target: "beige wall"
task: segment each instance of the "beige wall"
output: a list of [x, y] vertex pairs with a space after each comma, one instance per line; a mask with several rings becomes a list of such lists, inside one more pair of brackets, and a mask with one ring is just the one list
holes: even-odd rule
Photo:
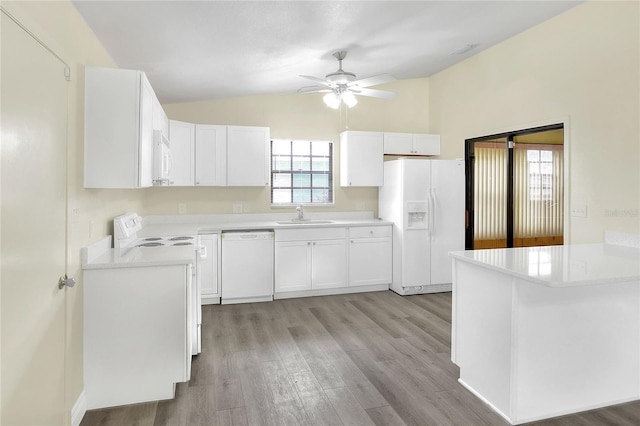
[[[312, 138], [338, 140], [339, 133], [345, 129], [442, 133], [442, 158], [462, 157], [464, 139], [537, 123], [564, 120], [568, 123], [570, 201], [589, 204], [589, 218], [570, 220], [571, 242], [601, 241], [604, 229], [640, 232], [637, 212], [640, 205], [639, 80], [639, 3], [588, 2], [430, 78], [395, 82], [383, 87], [398, 92], [398, 98], [389, 101], [361, 98], [358, 106], [346, 114], [324, 108], [319, 95], [276, 95], [164, 105], [170, 118], [201, 123], [270, 126], [273, 138]], [[261, 188], [155, 188], [143, 190], [86, 190], [82, 188], [83, 100], [83, 65], [116, 66], [69, 2], [5, 2], [1, 4], [59, 52], [72, 68], [69, 113], [69, 209], [78, 209], [79, 221], [69, 224], [69, 274], [81, 277], [79, 254], [80, 248], [112, 232], [111, 223], [113, 216], [132, 209], [147, 214], [176, 214], [178, 203], [187, 203], [188, 213], [230, 213], [232, 203], [245, 203], [253, 213], [270, 211], [268, 190]], [[68, 292], [67, 403], [69, 411], [82, 389], [82, 281], [75, 289]], [[377, 190], [368, 188], [341, 188], [336, 185], [336, 210], [376, 210]], [[629, 212], [632, 216], [606, 217], [607, 211]]]
[[[71, 68], [72, 80], [69, 84], [68, 161], [68, 207], [78, 209], [78, 220], [68, 224], [68, 275], [79, 278], [78, 286], [67, 292], [67, 330], [65, 374], [66, 378], [65, 400], [68, 414], [83, 389], [82, 336], [82, 276], [80, 266], [80, 248], [112, 233], [111, 222], [114, 216], [125, 211], [141, 209], [141, 192], [113, 190], [84, 190], [82, 174], [83, 167], [84, 65], [115, 66], [114, 61], [97, 40], [75, 9], [68, 1], [44, 2], [12, 2], [2, 1], [2, 6], [57, 53]], [[29, 368], [25, 365], [10, 368]]]
[[[322, 94], [290, 94], [259, 96], [188, 103], [163, 105], [168, 116], [173, 119], [202, 124], [252, 125], [270, 127], [271, 138], [318, 139], [334, 141], [335, 193], [335, 207], [308, 207], [308, 211], [347, 211], [360, 210], [377, 211], [377, 188], [340, 188], [339, 183], [339, 133], [345, 130], [358, 130], [412, 132], [428, 132], [428, 79], [399, 81], [378, 87], [396, 92], [397, 96], [392, 101], [360, 97], [358, 105], [354, 109], [338, 111], [327, 108], [322, 101]], [[270, 193], [268, 188], [199, 188], [186, 189], [172, 188], [152, 188], [144, 191], [145, 214], [177, 214], [177, 203], [186, 203], [188, 213], [232, 213], [232, 204], [241, 203], [252, 212], [287, 211], [282, 208], [270, 208]], [[301, 78], [301, 86], [305, 84]]]
[[605, 229], [639, 233], [640, 183], [640, 91], [639, 46], [640, 4], [636, 2], [588, 2], [429, 78], [430, 130], [442, 136], [443, 156], [458, 157], [464, 154], [464, 139], [547, 123], [567, 121], [568, 129], [565, 150], [568, 154], [568, 202], [588, 205], [588, 218], [569, 218], [569, 243], [601, 242]]

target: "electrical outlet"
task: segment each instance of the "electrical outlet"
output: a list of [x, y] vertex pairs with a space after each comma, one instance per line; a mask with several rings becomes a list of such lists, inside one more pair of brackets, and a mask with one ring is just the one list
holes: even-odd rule
[[570, 274], [574, 277], [582, 277], [586, 276], [587, 272], [587, 266], [586, 262], [578, 260], [571, 260], [570, 263]]
[[574, 217], [581, 217], [586, 218], [587, 216], [587, 205], [585, 204], [572, 204], [571, 207], [571, 216]]
[[78, 224], [80, 220], [79, 216], [79, 208], [75, 207], [72, 207], [70, 213], [70, 223], [73, 224]]
[[187, 207], [185, 203], [179, 203], [178, 206], [178, 214], [186, 214], [187, 212]]
[[242, 213], [243, 212], [243, 208], [242, 204], [238, 203], [236, 203], [232, 205], [233, 211], [234, 214], [238, 213]]

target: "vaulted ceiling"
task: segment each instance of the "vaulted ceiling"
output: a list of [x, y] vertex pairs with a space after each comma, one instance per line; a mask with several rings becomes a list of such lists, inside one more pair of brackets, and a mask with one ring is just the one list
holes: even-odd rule
[[339, 49], [349, 51], [342, 67], [361, 78], [388, 72], [398, 79], [427, 77], [559, 14], [581, 2], [577, 1], [92, 1], [74, 0], [74, 5], [120, 67], [145, 71], [161, 102], [168, 103], [275, 93], [290, 93], [311, 83], [298, 75], [322, 77], [338, 69], [338, 64], [332, 54]]

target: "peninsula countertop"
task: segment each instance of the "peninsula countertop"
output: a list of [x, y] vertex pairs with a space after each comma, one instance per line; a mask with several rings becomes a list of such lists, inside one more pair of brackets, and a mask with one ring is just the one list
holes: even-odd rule
[[532, 282], [552, 287], [564, 287], [582, 285], [613, 283], [635, 281], [640, 281], [640, 248], [598, 243], [596, 244], [579, 244], [552, 246], [459, 251], [449, 253], [455, 260], [464, 261]]

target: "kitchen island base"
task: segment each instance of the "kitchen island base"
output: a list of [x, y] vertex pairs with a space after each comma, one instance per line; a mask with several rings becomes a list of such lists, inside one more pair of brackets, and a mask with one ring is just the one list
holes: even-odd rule
[[460, 367], [460, 383], [512, 424], [518, 424], [622, 403], [640, 399], [640, 281], [636, 278], [577, 283], [539, 282], [506, 270], [454, 257], [453, 276], [452, 361]]

